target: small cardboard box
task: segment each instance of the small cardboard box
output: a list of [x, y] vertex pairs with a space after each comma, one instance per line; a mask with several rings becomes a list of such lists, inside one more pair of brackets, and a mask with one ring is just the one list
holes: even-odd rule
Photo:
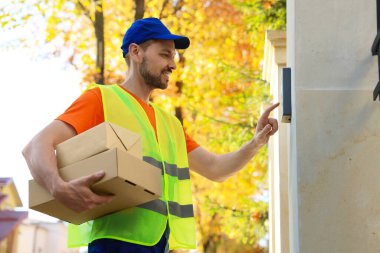
[[150, 201], [159, 198], [162, 194], [161, 170], [143, 161], [130, 153], [118, 148], [113, 149], [103, 152], [85, 159], [62, 168], [58, 171], [65, 182], [103, 170], [106, 172], [105, 177], [91, 187], [94, 192], [101, 194], [112, 194], [116, 197], [109, 203], [84, 212], [79, 213], [75, 212], [62, 204], [53, 198], [48, 191], [33, 180], [29, 180], [29, 207], [35, 210], [74, 224], [79, 224], [96, 218]]
[[56, 149], [58, 169], [81, 160], [113, 148], [118, 148], [126, 151], [140, 159], [142, 159], [142, 148], [140, 139], [140, 135], [137, 134], [117, 125], [108, 122], [104, 122], [84, 132], [57, 145]]

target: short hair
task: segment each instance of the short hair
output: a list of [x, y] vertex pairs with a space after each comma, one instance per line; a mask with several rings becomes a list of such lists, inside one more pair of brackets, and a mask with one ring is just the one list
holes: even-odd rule
[[[146, 50], [150, 45], [156, 41], [157, 40], [154, 40], [152, 39], [138, 45], [139, 46], [144, 50], [142, 51], [146, 51]], [[126, 62], [129, 68], [131, 61], [130, 63], [130, 58], [129, 51], [125, 56], [125, 58], [124, 56]]]

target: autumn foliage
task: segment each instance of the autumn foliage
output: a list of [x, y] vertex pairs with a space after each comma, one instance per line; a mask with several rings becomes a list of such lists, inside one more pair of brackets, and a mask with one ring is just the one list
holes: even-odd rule
[[[125, 31], [136, 17], [138, 6], [144, 17], [158, 17], [175, 33], [186, 35], [191, 39], [191, 45], [187, 50], [178, 52], [177, 68], [171, 76], [171, 82], [168, 90], [155, 92], [152, 98], [154, 102], [174, 113], [181, 119], [188, 133], [204, 148], [219, 153], [235, 151], [253, 136], [262, 105], [270, 102], [269, 86], [260, 79], [265, 29], [282, 29], [285, 25], [285, 0], [171, 0], [134, 1], [130, 0], [35, 0], [31, 1], [11, 0], [13, 8], [19, 8], [20, 12], [17, 17], [10, 15], [10, 7], [2, 6], [0, 10], [0, 21], [3, 29], [9, 29], [42, 19], [46, 21], [45, 40], [38, 45], [53, 45], [52, 53], [65, 56], [68, 62], [83, 74], [82, 87], [99, 79], [99, 74], [103, 75], [105, 84], [120, 83], [123, 79], [127, 68], [120, 49], [121, 41]], [[267, 152], [265, 147], [243, 170], [223, 183], [214, 183], [195, 174], [192, 175], [199, 252], [268, 252], [268, 207]], [[99, 70], [95, 15], [98, 10], [103, 15], [104, 49], [103, 55], [104, 67], [103, 73]]]

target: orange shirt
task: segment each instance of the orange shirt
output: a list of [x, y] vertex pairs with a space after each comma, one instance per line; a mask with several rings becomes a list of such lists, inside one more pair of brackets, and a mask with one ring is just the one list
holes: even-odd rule
[[[77, 134], [79, 134], [99, 124], [104, 122], [104, 116], [102, 100], [101, 93], [99, 88], [95, 88], [84, 92], [64, 113], [57, 118], [57, 119], [62, 121], [72, 126], [76, 130]], [[124, 87], [120, 86], [122, 88], [127, 92], [133, 96], [140, 104], [146, 113], [148, 117], [151, 124], [156, 132], [156, 122], [155, 118], [154, 109], [149, 105], [127, 90]], [[188, 154], [190, 152], [199, 146], [196, 142], [187, 135], [185, 131], [185, 135], [187, 150]]]

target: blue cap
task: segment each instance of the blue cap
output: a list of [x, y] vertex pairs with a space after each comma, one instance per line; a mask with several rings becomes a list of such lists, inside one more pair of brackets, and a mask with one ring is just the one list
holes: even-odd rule
[[184, 49], [188, 48], [190, 44], [190, 39], [184, 36], [176, 35], [171, 33], [168, 29], [159, 19], [155, 18], [144, 18], [146, 19], [141, 19], [134, 22], [131, 26], [126, 32], [123, 39], [121, 48], [123, 51], [123, 58], [128, 52], [130, 43], [140, 44], [152, 39], [173, 40], [175, 45], [175, 49]]

